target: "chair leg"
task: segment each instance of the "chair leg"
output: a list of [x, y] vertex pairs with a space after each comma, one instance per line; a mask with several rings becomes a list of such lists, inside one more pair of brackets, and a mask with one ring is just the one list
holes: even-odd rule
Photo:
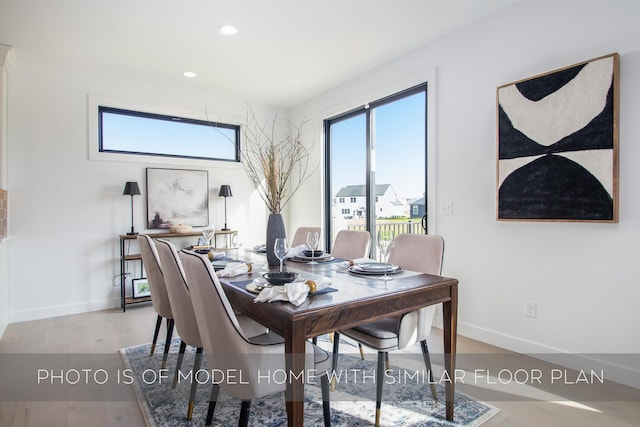
[[187, 416], [187, 420], [191, 420], [192, 418], [195, 401], [195, 397], [198, 383], [196, 377], [197, 373], [200, 368], [201, 364], [203, 349], [202, 347], [197, 347], [192, 372], [192, 380], [190, 392], [190, 396], [188, 405]]
[[363, 345], [360, 343], [358, 343], [361, 357], [362, 360], [365, 360], [364, 349]]
[[420, 342], [422, 350], [423, 357], [427, 371], [429, 375], [429, 381], [432, 394], [435, 401], [439, 400], [437, 399], [437, 393], [433, 377], [432, 367], [426, 339]]
[[387, 351], [385, 354], [385, 366], [386, 370], [388, 370], [390, 369], [389, 354]]
[[150, 353], [150, 355], [153, 355], [156, 347], [156, 344], [160, 329], [162, 321], [162, 316], [158, 315], [157, 316], [157, 317], [155, 329], [151, 348]]
[[209, 404], [205, 423], [205, 427], [211, 427], [213, 415], [214, 413], [220, 388], [218, 383], [213, 383], [212, 387]]
[[172, 335], [174, 327], [174, 320], [172, 319], [167, 319], [167, 333], [165, 342], [165, 346], [164, 350], [163, 359], [161, 367], [162, 369], [166, 369], [167, 360], [172, 337]]
[[178, 380], [179, 373], [182, 363], [184, 356], [184, 355], [186, 348], [186, 344], [182, 339], [181, 342], [178, 355], [173, 383], [172, 388], [176, 389], [175, 388], [177, 384]]
[[321, 387], [322, 395], [323, 409], [324, 427], [331, 427], [331, 422], [330, 415], [331, 417], [330, 406], [330, 397], [329, 384], [329, 380], [327, 375], [323, 375], [321, 378]]
[[383, 386], [385, 374], [385, 366], [386, 352], [378, 352], [378, 356], [376, 378], [376, 403], [375, 422], [375, 426], [378, 427], [380, 426], [381, 414], [381, 402]]
[[333, 335], [334, 336], [333, 341], [332, 364], [332, 372], [333, 374], [331, 380], [331, 391], [334, 391], [336, 388], [336, 377], [338, 358], [339, 353], [340, 335], [338, 332], [334, 332]]
[[251, 404], [251, 400], [243, 400], [242, 402], [239, 421], [238, 423], [238, 427], [247, 427], [249, 418]]

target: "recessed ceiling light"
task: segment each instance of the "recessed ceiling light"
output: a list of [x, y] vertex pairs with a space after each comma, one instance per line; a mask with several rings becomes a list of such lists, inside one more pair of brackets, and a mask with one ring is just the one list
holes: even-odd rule
[[220, 33], [224, 35], [229, 36], [233, 35], [237, 33], [237, 28], [232, 25], [225, 25], [219, 28]]
[[183, 73], [183, 76], [189, 78], [194, 78], [196, 77], [196, 73], [189, 71], [187, 71]]

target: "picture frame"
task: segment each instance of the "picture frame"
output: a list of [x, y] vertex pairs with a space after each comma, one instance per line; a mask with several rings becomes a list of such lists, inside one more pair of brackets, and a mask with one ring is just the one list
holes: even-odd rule
[[195, 227], [202, 227], [209, 224], [209, 194], [208, 171], [202, 170], [168, 169], [164, 168], [146, 168], [147, 200], [147, 229], [167, 229], [174, 225], [189, 225]]
[[613, 53], [497, 87], [496, 93], [497, 141], [496, 184], [496, 220], [504, 221], [618, 222], [618, 156], [619, 54]]
[[151, 295], [148, 280], [147, 278], [132, 279], [132, 283], [133, 293], [132, 291], [133, 298], [138, 298], [147, 296]]

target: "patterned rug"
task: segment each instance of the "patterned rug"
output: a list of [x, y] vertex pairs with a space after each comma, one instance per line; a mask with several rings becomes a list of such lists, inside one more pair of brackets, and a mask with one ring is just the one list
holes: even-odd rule
[[[172, 379], [175, 368], [179, 343], [179, 339], [174, 339], [171, 345], [168, 365], [168, 378], [160, 378], [160, 368], [164, 344], [158, 343], [154, 356], [149, 356], [150, 344], [121, 349], [121, 355], [127, 368], [132, 370], [134, 381], [134, 389], [148, 425], [152, 427], [179, 426], [204, 426], [211, 385], [199, 384], [192, 421], [186, 420], [186, 415], [190, 384], [185, 381], [172, 388]], [[398, 379], [397, 384], [384, 385], [382, 408], [382, 426], [408, 426], [432, 427], [441, 426], [479, 426], [497, 413], [498, 409], [456, 391], [454, 422], [447, 422], [445, 416], [444, 385], [437, 385], [438, 401], [433, 400], [429, 385], [418, 381], [400, 381], [403, 370], [392, 367], [388, 378], [393, 382]], [[375, 410], [375, 383], [373, 377], [376, 365], [375, 356], [364, 361], [360, 359], [357, 348], [343, 339], [341, 343], [341, 348], [338, 371], [347, 375], [366, 372], [363, 381], [356, 381], [351, 377], [339, 380], [337, 390], [331, 393], [331, 420], [334, 427], [373, 426]], [[287, 425], [283, 392], [252, 402], [249, 426], [278, 427]], [[239, 418], [240, 401], [221, 391], [215, 411], [213, 426], [236, 426]], [[307, 384], [305, 388], [305, 426], [323, 426], [320, 386]], [[188, 347], [181, 370], [187, 372], [193, 365], [195, 350]], [[330, 352], [331, 344], [322, 339], [319, 344]], [[202, 369], [206, 369], [206, 357], [204, 357]]]

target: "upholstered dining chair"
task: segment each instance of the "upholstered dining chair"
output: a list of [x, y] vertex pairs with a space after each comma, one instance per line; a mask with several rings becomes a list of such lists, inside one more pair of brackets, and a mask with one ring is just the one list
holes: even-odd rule
[[[334, 333], [333, 360], [333, 369], [337, 369], [337, 360], [339, 348], [340, 333], [378, 352], [377, 370], [376, 374], [377, 378], [383, 378], [388, 360], [388, 352], [404, 348], [415, 343], [420, 342], [424, 361], [430, 380], [432, 396], [437, 399], [431, 368], [431, 363], [426, 340], [430, 333], [435, 311], [435, 304], [401, 315], [381, 319], [350, 329]], [[444, 249], [444, 241], [442, 237], [435, 235], [402, 234], [397, 236], [393, 241], [388, 252], [388, 262], [402, 267], [407, 270], [416, 271], [429, 274], [440, 275], [442, 266]], [[384, 381], [376, 381], [376, 410], [375, 425], [380, 426], [382, 388]]]
[[[195, 348], [196, 350], [191, 378], [194, 378], [201, 365], [203, 346], [195, 315], [183, 266], [175, 246], [167, 240], [158, 239], [156, 247], [162, 267], [169, 298], [174, 315], [175, 327], [180, 337], [181, 341], [173, 383], [175, 389], [187, 344]], [[269, 329], [245, 316], [238, 316], [238, 320], [243, 328], [250, 337], [266, 333]], [[191, 421], [198, 382], [192, 381], [187, 412], [187, 419]]]
[[167, 329], [164, 352], [161, 368], [165, 370], [174, 327], [174, 319], [172, 310], [166, 287], [159, 257], [154, 243], [150, 236], [146, 235], [138, 235], [137, 240], [140, 248], [140, 252], [146, 273], [150, 291], [152, 304], [157, 314], [157, 318], [150, 354], [154, 354], [157, 340], [163, 318], [166, 319]]
[[195, 398], [198, 382], [193, 380], [201, 365], [203, 347], [184, 272], [183, 268], [176, 250], [172, 243], [166, 240], [158, 239], [156, 247], [162, 267], [168, 295], [174, 316], [175, 327], [181, 340], [175, 371], [173, 386], [175, 388], [187, 345], [195, 347], [196, 351], [192, 372], [192, 381], [187, 411], [187, 421], [192, 419]]
[[[208, 259], [192, 251], [182, 250], [180, 255], [190, 288], [190, 293], [207, 358], [208, 368], [235, 373], [236, 377], [234, 381], [218, 381], [213, 386], [205, 424], [210, 427], [220, 388], [232, 396], [242, 401], [238, 426], [246, 426], [249, 418], [251, 400], [284, 391], [286, 387], [286, 381], [266, 381], [263, 376], [268, 372], [285, 372], [285, 351], [282, 337], [272, 332], [250, 338], [242, 328]], [[312, 366], [316, 372], [327, 373], [331, 365], [329, 354], [310, 343], [306, 345], [306, 366]], [[327, 375], [321, 375], [321, 382], [324, 422], [325, 426], [330, 426], [329, 385]], [[237, 380], [240, 375], [243, 381]]]
[[[368, 256], [371, 237], [369, 231], [360, 231], [343, 229], [338, 232], [334, 240], [333, 246], [331, 250], [331, 256], [348, 260], [352, 260], [362, 258]], [[317, 345], [317, 337], [313, 337], [312, 342]], [[332, 332], [329, 336], [331, 341], [335, 340]]]
[[351, 260], [361, 258], [368, 256], [371, 237], [369, 231], [360, 231], [343, 229], [338, 232], [334, 240], [333, 246], [331, 250], [331, 255], [336, 258], [341, 258]]
[[314, 232], [321, 233], [321, 227], [313, 227], [303, 226], [298, 228], [297, 228], [293, 238], [289, 244], [291, 248], [301, 245], [305, 244], [306, 246], [307, 240], [307, 236], [309, 232]]

